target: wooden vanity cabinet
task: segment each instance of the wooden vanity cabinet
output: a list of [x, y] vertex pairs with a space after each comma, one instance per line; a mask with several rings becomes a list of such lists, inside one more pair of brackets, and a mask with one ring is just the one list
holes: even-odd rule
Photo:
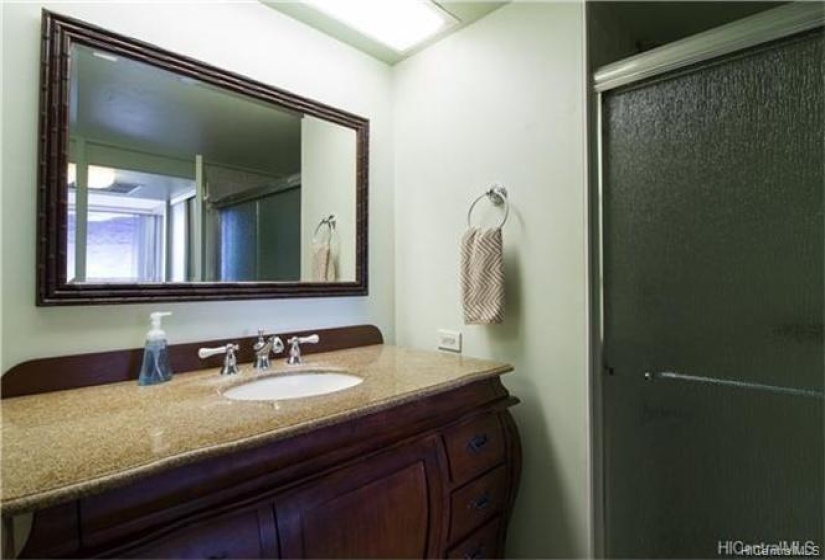
[[[506, 529], [518, 485], [520, 454], [518, 435], [507, 408], [516, 402], [495, 377], [266, 444], [194, 462], [140, 478], [118, 487], [36, 512], [31, 536], [21, 557], [48, 557], [58, 550], [63, 557], [172, 558], [477, 558], [502, 556]], [[54, 543], [54, 535], [63, 535], [64, 543]]]

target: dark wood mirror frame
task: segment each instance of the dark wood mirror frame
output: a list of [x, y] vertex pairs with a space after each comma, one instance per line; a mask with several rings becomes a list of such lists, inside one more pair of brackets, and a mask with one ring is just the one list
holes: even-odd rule
[[[190, 301], [308, 297], [359, 296], [368, 294], [368, 179], [369, 121], [361, 117], [157, 47], [68, 17], [43, 10], [42, 25], [39, 162], [38, 167], [37, 306], [107, 304], [167, 301]], [[353, 129], [356, 133], [356, 266], [354, 282], [319, 283], [305, 282], [238, 282], [150, 283], [68, 283], [66, 278], [68, 189], [67, 178], [69, 129], [68, 113], [69, 101], [70, 55], [73, 44], [81, 44], [118, 54], [280, 107], [284, 107]]]

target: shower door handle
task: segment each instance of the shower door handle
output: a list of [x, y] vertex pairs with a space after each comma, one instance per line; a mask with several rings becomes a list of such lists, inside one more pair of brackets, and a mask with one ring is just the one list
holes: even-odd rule
[[690, 382], [734, 388], [751, 390], [802, 397], [814, 398], [822, 400], [825, 399], [825, 393], [818, 390], [772, 385], [753, 382], [722, 378], [708, 377], [668, 371], [656, 372], [647, 371], [642, 375], [646, 381], [663, 380], [672, 380]]

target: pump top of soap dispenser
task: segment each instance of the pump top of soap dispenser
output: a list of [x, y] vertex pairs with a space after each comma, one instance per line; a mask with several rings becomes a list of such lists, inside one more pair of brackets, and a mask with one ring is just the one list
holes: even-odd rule
[[146, 336], [146, 340], [161, 340], [166, 338], [166, 334], [161, 327], [162, 317], [172, 315], [172, 312], [164, 311], [166, 312], [154, 312], [150, 314], [150, 323], [151, 327]]

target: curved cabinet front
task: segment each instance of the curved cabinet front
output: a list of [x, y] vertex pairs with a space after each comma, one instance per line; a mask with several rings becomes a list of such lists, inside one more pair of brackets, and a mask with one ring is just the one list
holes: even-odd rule
[[275, 504], [281, 556], [287, 558], [416, 558], [432, 557], [438, 554], [437, 546], [442, 494], [436, 447], [430, 438], [352, 464], [345, 468], [306, 482], [295, 489], [278, 496]]

